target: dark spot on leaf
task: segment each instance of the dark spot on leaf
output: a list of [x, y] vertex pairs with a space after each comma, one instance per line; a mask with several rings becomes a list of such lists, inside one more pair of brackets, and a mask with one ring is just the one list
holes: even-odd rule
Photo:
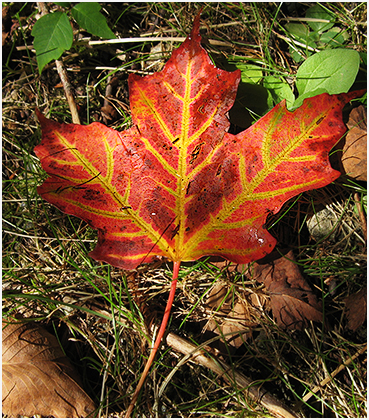
[[318, 121], [317, 119], [316, 125], [319, 125], [324, 119], [324, 117], [321, 117], [321, 119], [320, 117]]
[[192, 181], [191, 180], [188, 184], [186, 191], [186, 195], [189, 195], [189, 193], [191, 186]]
[[171, 239], [173, 239], [178, 233], [180, 228], [180, 224], [178, 224], [173, 230], [171, 235]]
[[197, 145], [193, 151], [192, 150], [190, 164], [194, 164], [193, 163], [197, 158], [201, 150], [201, 148], [204, 143], [201, 143]]
[[98, 191], [90, 189], [86, 189], [83, 194], [82, 197], [83, 198], [86, 200], [91, 201], [97, 200], [98, 201], [105, 201], [102, 196], [100, 191]]

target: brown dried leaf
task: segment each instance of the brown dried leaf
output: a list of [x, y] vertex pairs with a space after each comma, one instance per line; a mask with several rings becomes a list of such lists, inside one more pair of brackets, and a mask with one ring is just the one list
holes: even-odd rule
[[366, 320], [367, 308], [367, 288], [365, 287], [356, 293], [351, 295], [344, 299], [345, 303], [345, 314], [348, 322], [347, 324], [347, 328], [353, 331], [357, 330]]
[[96, 408], [94, 403], [78, 384], [79, 380], [68, 360], [62, 351], [56, 338], [41, 327], [33, 323], [8, 324], [3, 321], [2, 354], [2, 393], [3, 413], [9, 417], [30, 416], [38, 415], [45, 417], [67, 418], [72, 417], [89, 417]]
[[107, 105], [102, 107], [101, 110], [103, 117], [104, 118], [108, 121], [116, 120], [117, 116], [118, 118], [118, 113], [114, 107], [110, 104], [108, 103]]
[[252, 334], [252, 328], [259, 324], [258, 319], [259, 313], [257, 307], [260, 306], [260, 299], [264, 302], [262, 294], [257, 300], [256, 293], [245, 294], [244, 292], [243, 296], [235, 296], [226, 282], [218, 281], [210, 291], [207, 299], [205, 303], [205, 308], [213, 313], [213, 315], [206, 324], [204, 330], [210, 332], [221, 335], [225, 335], [228, 345], [236, 349], [240, 347]]
[[367, 121], [366, 110], [361, 104], [359, 107], [355, 108], [350, 112], [349, 120], [346, 125], [349, 129], [344, 143], [341, 161], [344, 173], [351, 177], [361, 181], [367, 181]]
[[267, 289], [270, 295], [270, 303], [272, 311], [278, 325], [285, 328], [296, 329], [301, 329], [305, 327], [309, 321], [313, 321], [322, 322], [323, 318], [321, 304], [306, 281], [301, 274], [297, 265], [294, 261], [293, 251], [289, 251], [284, 257], [280, 257], [263, 264], [258, 263], [254, 263], [254, 278], [259, 282], [263, 282]]
[[6, 6], [2, 7], [2, 46], [4, 46], [7, 40], [10, 30], [11, 25], [11, 21], [9, 11], [9, 6]]

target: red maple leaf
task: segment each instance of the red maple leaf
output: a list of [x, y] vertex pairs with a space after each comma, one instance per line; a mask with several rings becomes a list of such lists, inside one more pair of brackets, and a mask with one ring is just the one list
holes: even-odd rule
[[[43, 130], [42, 143], [34, 149], [49, 177], [38, 190], [42, 197], [65, 212], [79, 217], [98, 230], [98, 244], [90, 254], [94, 258], [124, 269], [133, 269], [143, 262], [150, 262], [157, 256], [164, 256], [174, 262], [173, 284], [164, 320], [143, 376], [147, 373], [165, 328], [173, 298], [180, 262], [194, 260], [207, 255], [218, 255], [237, 263], [243, 264], [262, 258], [274, 248], [276, 241], [263, 226], [269, 212], [276, 213], [288, 199], [306, 190], [323, 187], [339, 177], [340, 173], [331, 168], [328, 158], [329, 151], [346, 131], [341, 112], [344, 105], [363, 92], [334, 95], [324, 94], [305, 100], [302, 106], [290, 113], [283, 102], [245, 131], [237, 135], [228, 134], [229, 122], [225, 115], [233, 105], [240, 78], [240, 71], [228, 72], [216, 68], [201, 45], [198, 15], [190, 36], [174, 53], [162, 71], [144, 77], [129, 75], [129, 86], [133, 128], [121, 133], [97, 123], [86, 126], [61, 124], [48, 120], [37, 112]], [[137, 390], [127, 414], [132, 410]]]

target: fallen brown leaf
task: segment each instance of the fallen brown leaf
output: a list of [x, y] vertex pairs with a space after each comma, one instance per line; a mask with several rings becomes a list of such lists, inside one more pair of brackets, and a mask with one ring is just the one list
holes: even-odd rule
[[284, 257], [269, 258], [269, 262], [261, 263], [254, 263], [253, 274], [254, 279], [259, 282], [263, 282], [270, 295], [270, 303], [272, 311], [278, 325], [285, 328], [296, 329], [301, 329], [305, 327], [309, 321], [313, 321], [322, 322], [323, 318], [321, 304], [307, 282], [303, 277], [294, 259], [293, 251], [289, 251]]
[[67, 418], [72, 417], [90, 417], [96, 408], [94, 403], [81, 387], [77, 376], [60, 347], [56, 338], [41, 327], [34, 323], [22, 322], [15, 324], [8, 324], [3, 321], [2, 353], [2, 412], [9, 417], [30, 416], [38, 415], [45, 417]]
[[9, 11], [9, 6], [5, 6], [3, 7], [2, 8], [2, 46], [4, 46], [8, 38], [11, 25], [11, 21]]
[[252, 334], [253, 328], [260, 324], [258, 320], [259, 314], [258, 307], [262, 306], [266, 298], [264, 294], [256, 297], [257, 293], [243, 293], [237, 296], [229, 289], [232, 287], [225, 282], [218, 281], [209, 292], [208, 297], [205, 303], [205, 308], [211, 315], [203, 330], [224, 336], [229, 346], [228, 351], [232, 351], [240, 347]]
[[345, 315], [347, 319], [347, 328], [353, 331], [357, 330], [366, 320], [367, 308], [367, 288], [365, 287], [356, 293], [351, 295], [344, 299], [345, 303]]
[[346, 124], [349, 130], [344, 141], [342, 153], [341, 163], [342, 167], [341, 170], [354, 179], [362, 181], [367, 181], [367, 119], [365, 107], [361, 105], [352, 110], [350, 113], [349, 120]]

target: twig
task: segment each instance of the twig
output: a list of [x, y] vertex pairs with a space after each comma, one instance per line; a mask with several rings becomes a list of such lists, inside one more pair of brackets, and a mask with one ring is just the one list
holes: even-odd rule
[[71, 112], [73, 124], [80, 124], [80, 120], [77, 107], [74, 98], [72, 85], [70, 84], [68, 76], [63, 63], [61, 60], [55, 60], [56, 65], [58, 73], [60, 77], [68, 103]]
[[[77, 107], [75, 101], [73, 93], [72, 85], [70, 84], [69, 79], [62, 60], [55, 60], [57, 70], [63, 86], [64, 90], [72, 116], [72, 120], [74, 124], [80, 124], [80, 120]], [[49, 13], [46, 6], [46, 3], [42, 2], [37, 2], [41, 15], [45, 15]]]
[[80, 120], [77, 107], [75, 101], [71, 84], [70, 84], [68, 76], [63, 64], [64, 63], [60, 60], [55, 60], [56, 65], [58, 73], [60, 77], [68, 103], [71, 112], [73, 124], [80, 124]]
[[295, 412], [288, 408], [280, 401], [259, 385], [253, 385], [253, 381], [242, 374], [234, 371], [232, 367], [219, 360], [210, 358], [205, 355], [205, 353], [196, 346], [188, 341], [170, 332], [166, 339], [168, 345], [186, 356], [183, 361], [179, 362], [183, 364], [189, 360], [191, 360], [211, 370], [230, 383], [234, 382], [244, 391], [246, 395], [262, 405], [271, 413], [277, 417], [286, 418], [294, 418], [299, 417]]
[[[132, 43], [155, 42], [182, 42], [187, 38], [183, 37], [154, 37], [139, 37], [125, 38], [121, 38], [106, 40], [91, 40], [84, 38], [81, 39], [76, 42], [75, 45], [87, 45], [92, 46], [96, 45], [117, 44]], [[231, 47], [238, 43], [233, 43], [212, 39], [208, 39], [207, 42], [211, 45], [218, 46]], [[20, 51], [28, 49], [33, 50], [34, 48], [32, 43], [28, 45], [20, 46], [16, 47], [16, 51]], [[242, 44], [241, 42], [237, 44]]]

